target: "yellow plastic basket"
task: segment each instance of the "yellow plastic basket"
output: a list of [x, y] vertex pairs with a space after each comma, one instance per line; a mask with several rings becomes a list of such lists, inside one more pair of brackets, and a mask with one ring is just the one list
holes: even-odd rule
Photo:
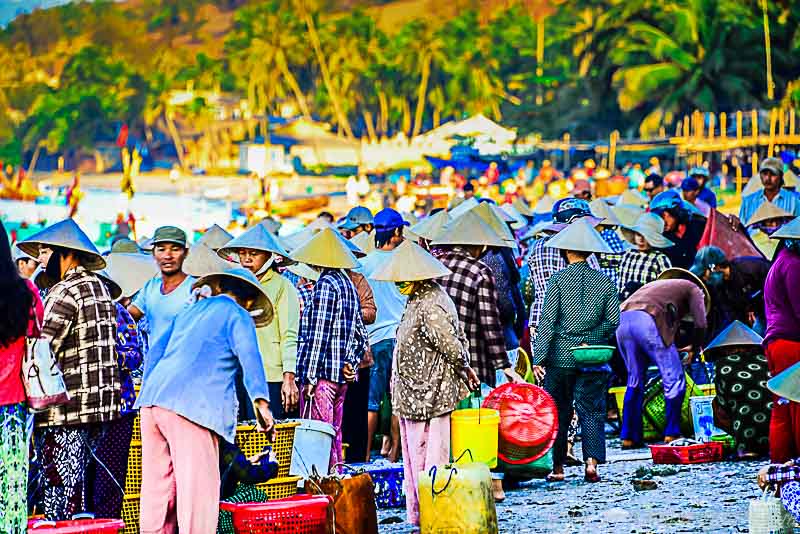
[[141, 441], [141, 424], [140, 417], [137, 413], [133, 423], [133, 427], [131, 441]]
[[123, 499], [122, 518], [125, 524], [125, 529], [123, 530], [123, 534], [139, 534], [140, 503], [140, 494], [126, 494]]
[[[278, 477], [287, 477], [291, 462], [295, 429], [300, 425], [298, 421], [276, 424], [275, 441], [271, 444], [279, 464]], [[257, 432], [255, 425], [238, 425], [236, 434], [235, 443], [247, 458], [259, 454], [268, 443], [265, 433]]]
[[142, 477], [142, 450], [140, 441], [132, 441], [130, 447], [125, 484], [125, 490], [126, 494], [137, 494], [140, 492]]
[[274, 500], [293, 496], [297, 493], [298, 483], [303, 478], [300, 476], [290, 476], [286, 477], [276, 478], [264, 483], [258, 484], [257, 487], [266, 493], [268, 500]]

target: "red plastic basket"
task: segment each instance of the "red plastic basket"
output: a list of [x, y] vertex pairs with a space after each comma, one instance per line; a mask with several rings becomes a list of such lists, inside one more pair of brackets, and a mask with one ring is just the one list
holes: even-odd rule
[[498, 457], [504, 462], [517, 465], [530, 463], [544, 456], [554, 443], [558, 430], [558, 418], [556, 404], [550, 395], [540, 387], [529, 384], [505, 384], [492, 391], [483, 403], [483, 407], [499, 410], [500, 415]]
[[86, 520], [58, 521], [28, 520], [28, 533], [59, 534], [115, 534], [120, 532], [125, 527], [125, 523], [121, 520], [117, 519], [90, 519]]
[[304, 494], [265, 503], [232, 503], [220, 502], [220, 509], [231, 512], [235, 534], [332, 534], [332, 498], [326, 495], [310, 496]]
[[700, 444], [673, 446], [668, 444], [664, 445], [649, 445], [654, 464], [695, 464], [721, 461], [723, 458], [723, 444], [720, 442], [709, 442]]

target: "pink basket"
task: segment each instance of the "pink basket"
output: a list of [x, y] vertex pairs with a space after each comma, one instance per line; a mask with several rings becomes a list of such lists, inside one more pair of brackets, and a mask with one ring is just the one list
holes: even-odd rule
[[63, 534], [115, 534], [120, 532], [125, 527], [125, 523], [121, 520], [117, 519], [89, 519], [85, 520], [60, 521], [28, 520], [28, 533]]

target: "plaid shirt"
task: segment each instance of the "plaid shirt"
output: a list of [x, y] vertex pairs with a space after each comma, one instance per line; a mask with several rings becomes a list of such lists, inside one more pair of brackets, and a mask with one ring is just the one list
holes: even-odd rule
[[800, 459], [794, 460], [794, 465], [782, 465], [774, 464], [769, 466], [767, 476], [767, 480], [772, 483], [782, 483], [790, 481], [800, 481]]
[[615, 252], [606, 254], [599, 254], [599, 260], [600, 270], [610, 278], [613, 284], [617, 284], [619, 266], [624, 253], [629, 247], [616, 231], [610, 228], [606, 228], [600, 233], [606, 244]]
[[460, 321], [468, 340], [471, 364], [481, 381], [491, 386], [495, 385], [496, 370], [508, 368], [510, 365], [506, 351], [502, 324], [498, 307], [498, 296], [493, 275], [491, 269], [480, 260], [476, 260], [459, 246], [440, 253], [437, 258], [451, 270], [453, 274], [436, 280], [449, 295], [455, 304]]
[[[533, 302], [530, 313], [529, 322], [529, 327], [534, 335], [542, 312], [548, 280], [557, 272], [567, 267], [566, 261], [562, 257], [559, 249], [544, 246], [551, 236], [547, 236], [536, 241], [527, 259], [533, 282]], [[600, 266], [595, 255], [590, 255], [587, 262], [592, 269], [600, 270]]]
[[115, 305], [104, 283], [94, 274], [81, 266], [67, 271], [63, 279], [51, 288], [45, 301], [44, 319], [41, 338], [48, 340], [63, 373], [66, 386], [71, 399], [68, 404], [51, 408], [37, 419], [37, 426], [52, 426], [107, 422], [120, 417], [121, 401], [121, 383], [116, 351], [117, 322]]
[[298, 342], [297, 375], [302, 383], [314, 383], [321, 378], [338, 384], [345, 383], [341, 368], [348, 362], [355, 368], [358, 366], [367, 344], [366, 333], [361, 317], [360, 304], [356, 290], [346, 273], [341, 270], [326, 269], [316, 283], [310, 300], [301, 312], [301, 323]]
[[624, 301], [634, 293], [640, 287], [657, 279], [661, 272], [671, 267], [671, 262], [665, 254], [657, 250], [642, 252], [638, 250], [627, 250], [623, 256], [619, 266], [619, 275], [617, 281], [620, 301]]

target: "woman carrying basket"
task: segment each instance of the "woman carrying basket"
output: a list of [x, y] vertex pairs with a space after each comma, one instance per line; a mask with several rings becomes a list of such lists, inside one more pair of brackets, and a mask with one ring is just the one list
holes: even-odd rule
[[453, 301], [433, 279], [451, 274], [445, 266], [422, 248], [407, 240], [374, 271], [372, 279], [395, 282], [400, 292], [409, 297], [397, 334], [397, 343], [394, 354], [391, 384], [392, 406], [400, 421], [402, 451], [407, 492], [406, 503], [408, 523], [419, 525], [419, 501], [417, 491], [418, 474], [436, 465], [448, 463], [450, 459], [450, 415], [458, 402], [469, 394], [465, 384], [471, 389], [477, 389], [480, 380], [470, 366], [466, 338], [459, 321]]

